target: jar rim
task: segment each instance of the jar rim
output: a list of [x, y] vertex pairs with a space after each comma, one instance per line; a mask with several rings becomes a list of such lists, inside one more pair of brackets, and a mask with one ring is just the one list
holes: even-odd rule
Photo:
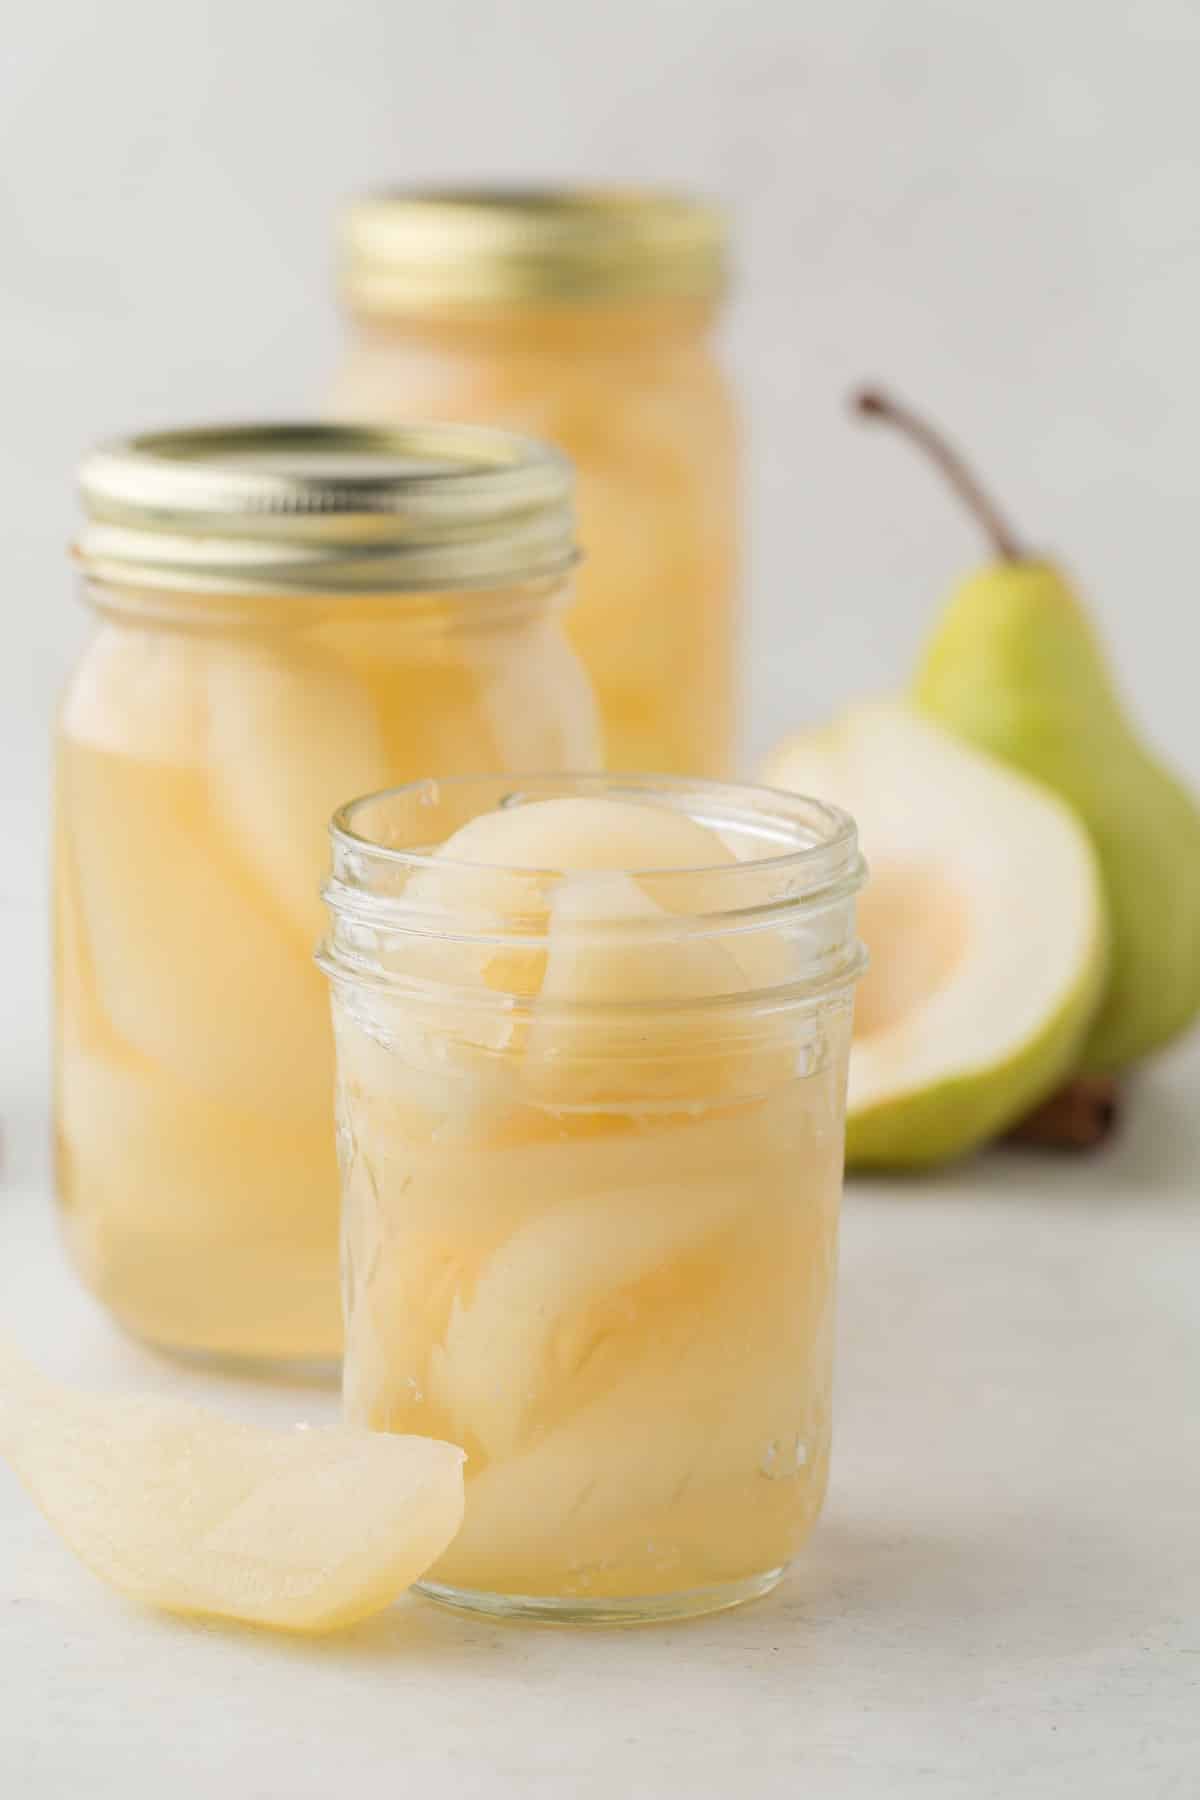
[[594, 794], [622, 799], [663, 802], [683, 810], [682, 802], [690, 797], [715, 803], [722, 796], [743, 802], [735, 810], [727, 806], [722, 823], [730, 827], [747, 819], [746, 802], [773, 802], [778, 829], [791, 814], [797, 842], [777, 853], [730, 864], [630, 866], [620, 872], [634, 877], [716, 875], [731, 867], [778, 868], [793, 866], [814, 871], [828, 862], [845, 871], [857, 865], [857, 829], [851, 816], [832, 803], [761, 784], [674, 775], [539, 772], [498, 777], [477, 774], [421, 779], [356, 797], [337, 808], [329, 829], [334, 844], [397, 866], [453, 871], [486, 869], [553, 878], [585, 879], [589, 873], [613, 873], [609, 871], [570, 870], [547, 865], [478, 863], [440, 856], [436, 851], [386, 843], [355, 826], [364, 810], [406, 800], [419, 805], [433, 805], [442, 794], [498, 787], [507, 789], [498, 805], [513, 806], [529, 800]]

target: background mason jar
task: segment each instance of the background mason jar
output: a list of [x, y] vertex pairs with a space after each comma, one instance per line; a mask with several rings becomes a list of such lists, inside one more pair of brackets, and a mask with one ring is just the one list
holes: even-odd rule
[[485, 191], [472, 193], [400, 192], [365, 198], [349, 210], [343, 230], [342, 290], [353, 334], [333, 391], [334, 410], [345, 417], [478, 419], [533, 433], [564, 447], [578, 468], [581, 539], [586, 556], [570, 630], [596, 685], [605, 728], [607, 767], [620, 770], [727, 775], [733, 760], [737, 679], [737, 449], [733, 403], [712, 340], [727, 278], [726, 232], [720, 213], [700, 200], [649, 190]]

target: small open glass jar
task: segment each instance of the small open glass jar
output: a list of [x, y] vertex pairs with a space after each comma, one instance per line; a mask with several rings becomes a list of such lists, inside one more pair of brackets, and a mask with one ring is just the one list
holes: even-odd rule
[[575, 547], [569, 465], [556, 453], [499, 431], [441, 426], [382, 430], [292, 425], [160, 433], [101, 449], [83, 464], [86, 523], [77, 551], [98, 624], [62, 705], [57, 766], [57, 1121], [59, 1188], [68, 1245], [89, 1286], [130, 1330], [164, 1348], [241, 1359], [331, 1360], [340, 1350], [337, 1174], [332, 1121], [333, 1053], [326, 988], [311, 959], [325, 919], [319, 897], [331, 810], [355, 792], [446, 768], [598, 766], [598, 729], [589, 684], [561, 629]]
[[734, 408], [713, 339], [727, 284], [728, 246], [723, 215], [706, 200], [652, 190], [495, 191], [399, 191], [367, 196], [351, 206], [344, 220], [340, 287], [354, 333], [332, 393], [334, 409], [347, 418], [471, 418], [533, 433], [563, 447], [578, 469], [581, 534], [588, 552], [568, 629], [595, 683], [605, 730], [607, 768], [726, 776], [733, 762], [736, 700], [737, 450]]
[[320, 959], [333, 987], [344, 1208], [345, 1408], [353, 1423], [450, 1439], [468, 1450], [466, 1524], [421, 1587], [437, 1599], [490, 1612], [573, 1619], [642, 1620], [719, 1609], [769, 1589], [807, 1534], [822, 1504], [829, 1452], [833, 1295], [853, 986], [863, 963], [853, 921], [863, 871], [852, 821], [832, 808], [770, 790], [668, 778], [431, 781], [353, 802], [334, 819], [330, 933]]

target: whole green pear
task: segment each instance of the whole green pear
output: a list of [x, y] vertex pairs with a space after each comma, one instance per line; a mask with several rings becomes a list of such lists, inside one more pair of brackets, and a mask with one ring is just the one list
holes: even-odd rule
[[1051, 563], [1028, 555], [955, 453], [923, 421], [879, 394], [860, 395], [859, 410], [902, 426], [930, 452], [987, 528], [997, 559], [966, 579], [955, 592], [925, 647], [913, 685], [916, 705], [944, 726], [1049, 786], [1072, 805], [1091, 834], [1100, 864], [1110, 915], [1112, 951], [1108, 986], [1084, 1046], [1081, 1066], [1087, 1071], [1114, 1071], [1137, 1060], [1182, 1032], [1200, 1012], [1200, 804], [1144, 745], [1127, 717], [1093, 626], [1063, 574]]

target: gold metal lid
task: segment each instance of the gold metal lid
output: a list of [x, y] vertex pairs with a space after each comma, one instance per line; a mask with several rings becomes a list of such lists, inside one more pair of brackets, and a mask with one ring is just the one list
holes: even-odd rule
[[656, 190], [498, 190], [388, 191], [363, 197], [349, 206], [341, 229], [341, 286], [347, 301], [358, 310], [381, 315], [436, 305], [463, 306], [526, 302], [627, 301], [654, 298], [707, 298], [719, 294], [727, 284], [728, 235], [721, 210], [706, 200]]
[[228, 593], [392, 593], [497, 585], [560, 575], [577, 560], [571, 463], [556, 450], [513, 433], [485, 427], [447, 424], [383, 427], [313, 424], [273, 424], [203, 428], [147, 434], [100, 446], [83, 460], [79, 482], [88, 519], [75, 552], [90, 575], [123, 586]]

